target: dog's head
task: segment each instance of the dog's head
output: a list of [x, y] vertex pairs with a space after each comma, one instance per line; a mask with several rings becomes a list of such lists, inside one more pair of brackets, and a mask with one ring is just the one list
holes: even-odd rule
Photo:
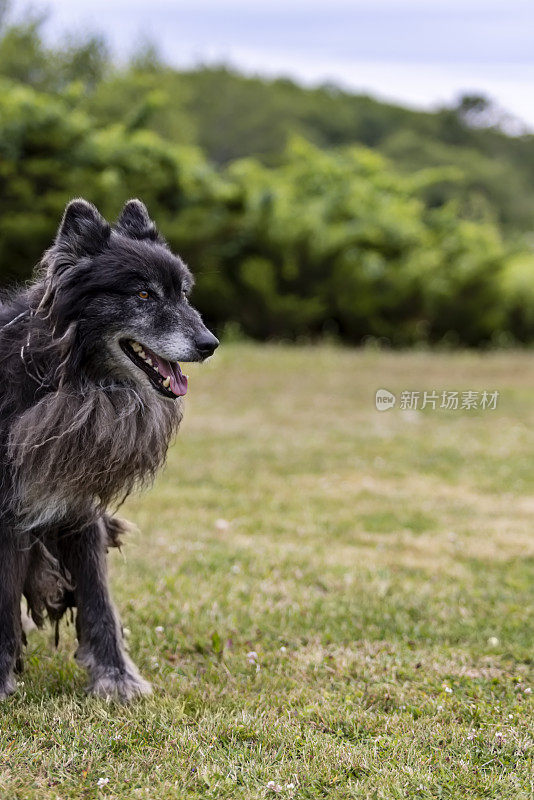
[[79, 363], [98, 377], [110, 376], [150, 386], [162, 396], [172, 399], [186, 394], [187, 378], [182, 373], [178, 362], [201, 361], [212, 355], [219, 342], [203, 323], [199, 313], [190, 305], [188, 297], [194, 281], [190, 272], [180, 258], [172, 254], [150, 218], [146, 208], [138, 199], [126, 203], [115, 226], [110, 226], [93, 205], [78, 198], [67, 206], [53, 246], [45, 256], [45, 291], [39, 309], [52, 320], [55, 337], [75, 339]]

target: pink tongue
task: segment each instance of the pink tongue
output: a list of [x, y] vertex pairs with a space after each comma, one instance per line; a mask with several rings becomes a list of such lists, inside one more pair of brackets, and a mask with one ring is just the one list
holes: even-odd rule
[[188, 383], [187, 378], [181, 371], [179, 364], [175, 362], [172, 366], [168, 361], [153, 353], [151, 353], [152, 361], [157, 363], [157, 367], [160, 374], [165, 378], [170, 378], [170, 385], [168, 388], [177, 396], [184, 396], [187, 391], [187, 387]]

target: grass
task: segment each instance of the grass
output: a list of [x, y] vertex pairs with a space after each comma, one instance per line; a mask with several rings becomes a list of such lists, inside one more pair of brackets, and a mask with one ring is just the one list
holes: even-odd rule
[[[531, 353], [471, 354], [392, 354], [352, 350], [227, 345], [205, 368], [191, 369], [190, 393], [182, 432], [153, 491], [130, 500], [124, 513], [142, 530], [111, 558], [113, 586], [133, 657], [155, 687], [155, 696], [127, 708], [85, 697], [83, 673], [73, 664], [73, 630], [63, 625], [59, 650], [53, 650], [51, 630], [31, 634], [26, 669], [19, 692], [0, 707], [0, 798], [275, 798], [530, 798], [534, 797], [532, 704], [533, 668], [533, 524], [534, 376]], [[496, 411], [375, 411], [374, 391], [383, 387], [398, 392], [405, 389], [500, 390]]]

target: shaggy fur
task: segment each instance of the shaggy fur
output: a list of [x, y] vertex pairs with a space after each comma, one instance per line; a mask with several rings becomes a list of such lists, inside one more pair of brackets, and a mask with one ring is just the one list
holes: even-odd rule
[[23, 639], [20, 618], [20, 599], [24, 593], [34, 621], [41, 626], [46, 614], [56, 625], [67, 608], [77, 607], [78, 660], [89, 670], [91, 692], [128, 699], [151, 690], [124, 651], [120, 624], [109, 595], [106, 573], [106, 553], [109, 546], [118, 546], [126, 525], [105, 510], [123, 500], [133, 489], [149, 482], [164, 462], [168, 446], [180, 423], [185, 381], [176, 362], [199, 360], [211, 355], [218, 343], [186, 299], [193, 283], [189, 270], [167, 247], [140, 201], [129, 201], [113, 229], [86, 201], [78, 200], [68, 205], [53, 246], [44, 255], [36, 282], [0, 307], [0, 699], [15, 690], [14, 668], [20, 668]]
[[60, 520], [68, 514], [87, 519], [88, 497], [94, 499], [93, 510], [103, 508], [129, 494], [136, 484], [150, 480], [164, 461], [168, 444], [181, 419], [181, 400], [171, 405], [165, 401], [156, 402], [143, 387], [135, 391], [123, 386], [96, 386], [87, 381], [76, 391], [65, 385], [41, 398], [37, 403], [20, 414], [11, 427], [8, 442], [8, 456], [13, 467], [15, 489], [12, 498], [21, 527], [30, 529]]

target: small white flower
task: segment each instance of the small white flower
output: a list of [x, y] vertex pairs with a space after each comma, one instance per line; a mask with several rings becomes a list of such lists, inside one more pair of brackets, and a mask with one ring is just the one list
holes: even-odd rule
[[239, 574], [241, 571], [241, 565], [239, 564], [233, 564], [231, 568], [231, 572], [234, 574]]
[[436, 709], [438, 711], [442, 711], [443, 709], [443, 705], [438, 705]]
[[467, 739], [469, 740], [473, 740], [475, 737], [475, 732], [472, 730], [470, 730], [467, 735]]
[[449, 694], [451, 694], [453, 692], [452, 688], [446, 685], [444, 685], [444, 691]]
[[280, 652], [282, 653], [286, 653], [287, 651], [287, 647], [283, 646], [280, 647]]
[[524, 690], [524, 694], [530, 694], [532, 693], [532, 689], [530, 687], [526, 687]]
[[496, 636], [492, 636], [488, 638], [487, 642], [491, 647], [495, 647], [499, 645], [499, 640]]
[[290, 791], [294, 789], [295, 787], [294, 783], [288, 783], [285, 788]]
[[258, 655], [256, 651], [251, 651], [246, 654], [247, 661], [251, 664], [255, 664], [257, 661]]
[[269, 781], [267, 784], [267, 789], [269, 790], [277, 793], [282, 791], [282, 786], [279, 784], [277, 784], [273, 781]]
[[501, 731], [496, 731], [495, 736], [495, 738], [500, 739], [502, 739], [504, 735]]
[[162, 626], [157, 626], [155, 629], [156, 633], [161, 634], [164, 632], [164, 627]]
[[100, 777], [97, 782], [97, 786], [100, 787], [107, 785], [109, 782], [109, 778], [106, 778]]
[[215, 526], [216, 530], [221, 531], [225, 531], [229, 528], [230, 524], [226, 519], [217, 519], [215, 522]]

